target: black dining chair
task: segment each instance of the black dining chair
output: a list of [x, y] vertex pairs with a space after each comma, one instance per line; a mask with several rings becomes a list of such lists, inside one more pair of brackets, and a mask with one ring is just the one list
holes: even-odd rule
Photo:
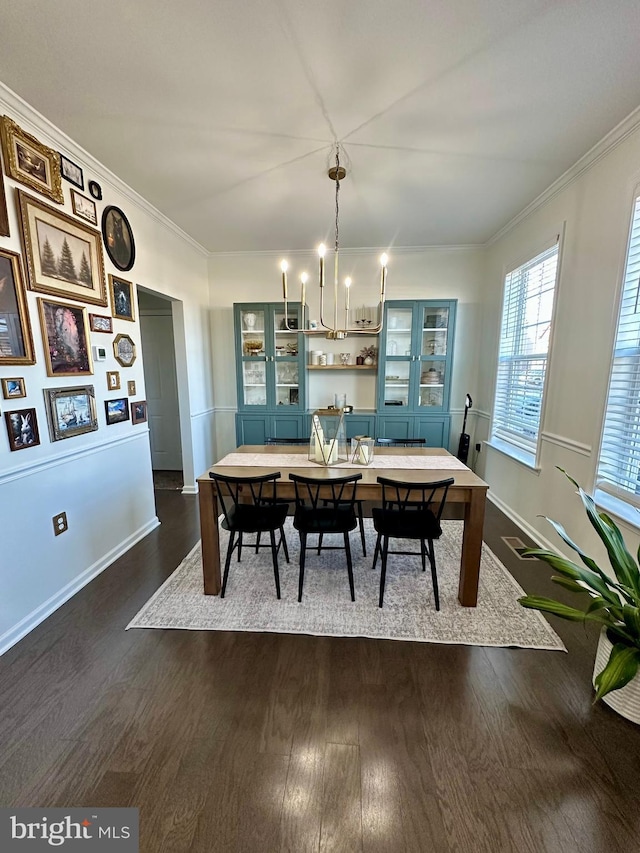
[[[438, 481], [417, 483], [399, 481], [378, 477], [377, 482], [382, 485], [382, 505], [373, 509], [373, 522], [377, 535], [372, 570], [376, 565], [380, 553], [382, 566], [380, 580], [379, 607], [383, 607], [388, 554], [396, 554], [420, 556], [422, 561], [422, 570], [426, 572], [426, 556], [430, 562], [436, 612], [440, 609], [435, 555], [433, 542], [442, 535], [441, 519], [449, 488], [454, 482], [453, 478]], [[389, 551], [389, 539], [415, 540], [420, 542], [420, 551]]]
[[358, 524], [355, 507], [356, 501], [356, 482], [363, 478], [361, 472], [347, 477], [327, 479], [310, 478], [289, 473], [289, 479], [294, 482], [295, 496], [295, 508], [293, 525], [298, 531], [300, 539], [300, 564], [298, 602], [302, 600], [306, 555], [306, 550], [317, 550], [320, 554], [320, 546], [307, 546], [307, 537], [311, 534], [318, 534], [320, 538], [326, 534], [342, 534], [344, 545], [339, 546], [322, 544], [323, 549], [345, 549], [351, 598], [355, 602], [354, 582], [349, 534]]
[[300, 446], [309, 444], [309, 438], [281, 438], [269, 437], [264, 440], [264, 445], [296, 445]]
[[426, 438], [409, 438], [405, 439], [393, 438], [376, 438], [376, 444], [383, 446], [396, 446], [407, 447], [426, 446]]
[[[256, 533], [257, 539], [261, 532], [268, 532], [270, 536], [270, 546], [256, 544], [256, 551], [261, 547], [271, 547], [277, 598], [281, 598], [278, 564], [278, 553], [281, 545], [287, 562], [290, 561], [284, 529], [284, 525], [289, 506], [275, 500], [275, 481], [281, 477], [280, 471], [256, 477], [233, 477], [210, 472], [209, 476], [214, 480], [220, 507], [223, 514], [222, 527], [229, 531], [229, 541], [227, 549], [221, 593], [224, 599], [232, 554], [237, 547], [238, 562], [240, 563], [243, 543], [243, 535]], [[276, 546], [275, 531], [280, 532], [280, 539]]]

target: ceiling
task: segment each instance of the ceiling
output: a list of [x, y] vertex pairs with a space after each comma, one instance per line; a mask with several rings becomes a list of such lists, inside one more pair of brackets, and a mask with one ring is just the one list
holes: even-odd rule
[[3, 4], [0, 38], [0, 79], [210, 251], [304, 250], [333, 239], [334, 186], [325, 173], [337, 140], [350, 173], [340, 186], [340, 246], [345, 247], [398, 247], [484, 243], [640, 104], [639, 0], [439, 0], [181, 0], [64, 0], [25, 0]]

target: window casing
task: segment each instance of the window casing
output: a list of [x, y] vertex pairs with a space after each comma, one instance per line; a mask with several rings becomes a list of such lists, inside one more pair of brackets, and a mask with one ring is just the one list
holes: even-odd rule
[[626, 262], [603, 430], [598, 463], [596, 489], [614, 496], [636, 508], [640, 507], [640, 195], [635, 198]]
[[491, 442], [505, 452], [534, 467], [537, 460], [541, 417], [554, 311], [559, 245], [557, 238], [553, 244], [524, 264], [506, 274], [504, 286], [503, 307], [491, 435]]

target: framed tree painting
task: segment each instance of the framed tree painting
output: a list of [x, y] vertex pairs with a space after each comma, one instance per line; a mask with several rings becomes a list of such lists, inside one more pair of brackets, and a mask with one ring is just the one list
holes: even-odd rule
[[7, 175], [60, 204], [64, 201], [61, 179], [59, 159], [57, 153], [40, 142], [33, 136], [27, 133], [8, 117], [2, 116], [0, 131]]
[[86, 308], [71, 304], [51, 301], [40, 298], [38, 301], [46, 361], [47, 376], [63, 376], [86, 375], [94, 373], [89, 343], [89, 331]]
[[37, 422], [36, 408], [21, 409], [23, 410], [9, 411], [5, 412], [5, 419], [7, 428], [10, 450], [15, 451], [39, 445], [40, 440]]
[[107, 254], [116, 268], [121, 271], [126, 271], [132, 268], [135, 258], [135, 243], [131, 227], [128, 220], [123, 211], [114, 206], [108, 206], [103, 210], [102, 221], [102, 233]]
[[23, 192], [18, 190], [18, 203], [22, 232], [22, 240], [30, 289], [56, 296], [68, 297], [83, 302], [104, 306], [108, 304], [107, 299], [103, 255], [99, 232]]
[[20, 257], [17, 253], [0, 249], [0, 365], [26, 365], [35, 363], [33, 343], [20, 262]]

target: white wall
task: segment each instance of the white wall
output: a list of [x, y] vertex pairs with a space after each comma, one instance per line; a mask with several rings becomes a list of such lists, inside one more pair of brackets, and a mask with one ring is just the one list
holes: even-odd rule
[[[453, 412], [451, 442], [457, 449], [457, 436], [460, 431], [465, 392], [474, 394], [477, 381], [477, 354], [481, 324], [482, 250], [475, 247], [411, 250], [388, 250], [390, 255], [387, 285], [387, 299], [458, 299], [458, 305], [451, 402]], [[210, 257], [212, 360], [215, 394], [217, 455], [222, 455], [236, 446], [234, 414], [237, 409], [232, 307], [234, 302], [279, 302], [282, 297], [279, 263], [283, 255], [275, 253], [220, 254]], [[361, 409], [375, 409], [375, 378], [361, 373], [357, 374], [308, 373], [310, 407], [332, 403], [335, 390], [348, 393], [348, 400]], [[351, 307], [377, 304], [379, 293], [379, 250], [340, 250], [340, 278], [352, 276]], [[317, 255], [312, 251], [308, 254], [290, 254], [289, 296], [292, 300], [299, 299], [299, 286], [293, 285], [302, 270], [307, 270], [311, 276], [306, 290], [310, 319], [318, 319], [317, 284]], [[310, 349], [349, 351], [355, 356], [366, 341], [352, 337], [342, 342], [328, 342], [320, 336], [309, 339]], [[325, 315], [332, 317], [333, 286], [326, 288]], [[366, 343], [378, 343], [367, 338]]]
[[[560, 540], [538, 513], [562, 521], [577, 541], [589, 543], [595, 550], [596, 541], [571, 485], [554, 466], [560, 466], [572, 474], [587, 490], [593, 489], [608, 383], [617, 316], [619, 290], [623, 272], [633, 196], [640, 181], [640, 132], [637, 128], [611, 148], [614, 137], [572, 170], [573, 177], [486, 250], [484, 322], [482, 335], [479, 407], [489, 413], [492, 406], [505, 265], [534, 254], [541, 242], [564, 222], [565, 234], [562, 253], [542, 437], [541, 470], [536, 473], [487, 446], [483, 450], [478, 471], [489, 482], [492, 496], [510, 509], [532, 533], [560, 546]], [[636, 550], [639, 541], [636, 529], [626, 528], [629, 544]], [[477, 438], [487, 436], [489, 419], [479, 421]]]
[[[123, 368], [114, 359], [109, 335], [92, 333], [92, 344], [107, 345], [108, 360], [95, 363], [92, 377], [47, 377], [36, 299], [41, 294], [26, 292], [35, 348], [35, 366], [0, 366], [0, 377], [22, 376], [26, 381], [27, 398], [0, 402], [1, 411], [36, 407], [41, 441], [39, 446], [11, 452], [4, 423], [0, 424], [0, 652], [7, 648], [157, 524], [151, 470], [147, 425], [133, 426], [130, 422], [109, 426], [105, 424], [104, 399], [126, 394], [126, 381], [136, 380], [136, 399], [144, 399], [144, 379], [139, 324], [113, 319], [114, 332], [128, 333], [138, 346], [138, 357], [132, 368]], [[103, 201], [97, 202], [99, 222], [104, 205], [113, 204], [125, 210], [136, 240], [136, 260], [131, 272], [118, 273], [104, 253], [106, 270], [177, 300], [176, 332], [186, 490], [194, 491], [194, 478], [210, 465], [213, 454], [213, 395], [208, 307], [209, 293], [206, 253], [114, 176], [7, 89], [0, 87], [0, 111], [14, 119], [21, 127], [83, 167], [85, 183], [92, 178], [102, 185]], [[99, 427], [98, 431], [54, 443], [49, 439], [42, 388], [92, 384], [95, 388]], [[0, 247], [21, 253], [14, 187], [21, 186], [5, 176], [11, 236], [0, 238]], [[70, 530], [54, 538], [52, 516], [66, 510]], [[106, 388], [106, 370], [120, 370], [123, 391], [114, 393]], [[63, 180], [65, 206], [51, 205], [71, 215], [70, 184]], [[89, 312], [111, 314], [110, 308], [91, 306]]]

